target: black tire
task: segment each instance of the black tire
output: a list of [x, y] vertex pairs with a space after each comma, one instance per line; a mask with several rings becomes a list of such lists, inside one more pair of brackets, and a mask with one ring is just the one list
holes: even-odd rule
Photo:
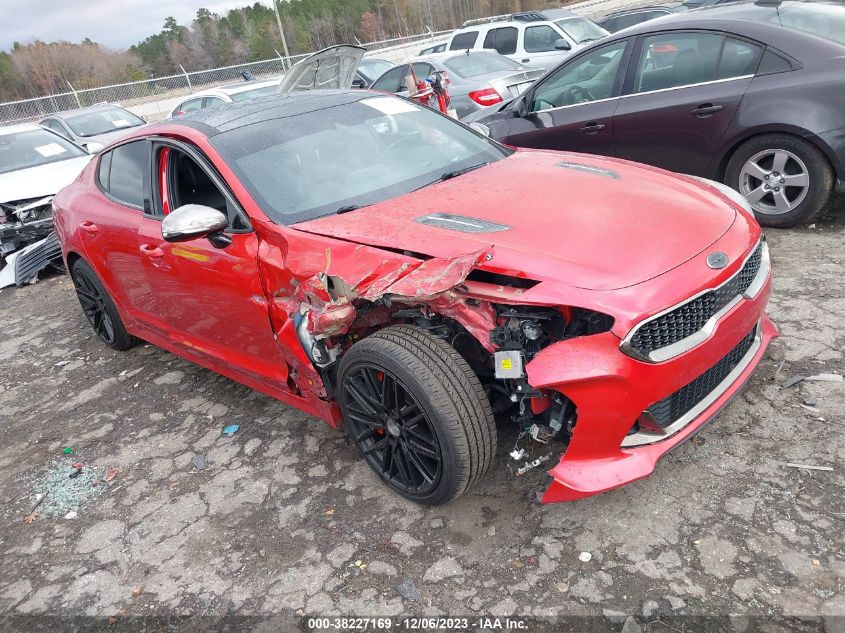
[[108, 292], [91, 266], [86, 261], [79, 259], [72, 266], [72, 278], [80, 304], [89, 323], [97, 336], [108, 346], [119, 351], [128, 349], [137, 343], [136, 339], [127, 332], [118, 312]]
[[496, 429], [490, 404], [477, 377], [466, 362], [448, 343], [420, 328], [402, 325], [388, 327], [356, 343], [341, 360], [338, 376], [338, 399], [350, 438], [361, 456], [388, 487], [410, 500], [425, 505], [443, 505], [462, 495], [488, 471], [495, 453]]
[[[823, 210], [828, 203], [835, 188], [835, 176], [830, 164], [822, 152], [808, 141], [788, 134], [766, 134], [749, 139], [734, 152], [727, 165], [725, 177], [725, 184], [744, 194], [743, 183], [748, 177], [743, 174], [743, 167], [753, 158], [762, 155], [763, 164], [768, 160], [766, 153], [781, 150], [793, 155], [788, 161], [786, 173], [796, 174], [805, 168], [810, 181], [804, 193], [800, 187], [783, 186], [783, 191], [795, 206], [787, 211], [778, 213], [773, 190], [756, 204], [752, 203], [757, 220], [761, 225], [769, 227], [786, 228], [810, 221]], [[749, 189], [757, 185], [764, 186], [769, 184], [752, 176], [744, 188]], [[781, 183], [773, 178], [771, 187], [777, 186], [779, 192]]]

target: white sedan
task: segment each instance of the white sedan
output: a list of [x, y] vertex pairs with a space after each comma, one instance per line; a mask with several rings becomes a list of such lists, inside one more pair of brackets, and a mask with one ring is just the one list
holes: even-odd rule
[[78, 145], [54, 132], [34, 124], [0, 127], [0, 263], [0, 287], [29, 282], [42, 268], [62, 256], [53, 230], [52, 197], [62, 188], [74, 181], [91, 159], [91, 155]]
[[221, 105], [226, 103], [246, 101], [257, 97], [274, 94], [279, 84], [279, 79], [262, 81], [248, 81], [220, 86], [215, 88], [193, 94], [180, 101], [171, 111], [168, 116], [173, 117], [180, 116], [188, 112]]

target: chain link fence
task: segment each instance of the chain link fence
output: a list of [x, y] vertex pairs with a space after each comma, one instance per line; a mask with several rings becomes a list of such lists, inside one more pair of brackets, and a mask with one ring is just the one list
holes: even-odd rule
[[[105, 102], [117, 103], [153, 121], [163, 117], [186, 95], [219, 85], [243, 80], [242, 72], [247, 71], [260, 80], [283, 75], [287, 68], [308, 55], [300, 55], [287, 58], [280, 57], [263, 61], [245, 63], [214, 69], [177, 74], [140, 81], [81, 90], [75, 90], [43, 97], [4, 103], [0, 103], [0, 125], [36, 121], [53, 112], [78, 108]], [[362, 44], [370, 55], [377, 55], [395, 64], [418, 54], [421, 48], [446, 40], [451, 31], [433, 32], [429, 30], [425, 33]], [[649, 0], [587, 0], [566, 6], [587, 17], [594, 17], [616, 10], [649, 4]]]
[[[213, 69], [182, 73], [139, 81], [88, 89], [76, 90], [31, 99], [0, 103], [0, 125], [36, 121], [54, 112], [79, 108], [105, 102], [116, 103], [152, 120], [163, 117], [186, 95], [223, 84], [244, 81], [243, 73], [247, 72], [259, 80], [282, 76], [289, 67], [308, 55], [299, 55], [287, 58], [279, 57], [262, 61], [245, 63]], [[417, 47], [444, 40], [450, 31], [436, 32], [426, 33], [362, 44], [369, 54], [383, 56], [394, 62], [418, 53]]]

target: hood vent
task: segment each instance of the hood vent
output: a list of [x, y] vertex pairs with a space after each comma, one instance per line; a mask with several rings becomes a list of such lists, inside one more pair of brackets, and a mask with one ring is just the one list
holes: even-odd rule
[[421, 224], [468, 233], [490, 233], [511, 230], [510, 226], [476, 218], [445, 213], [435, 213], [416, 218], [414, 221]]
[[616, 172], [600, 167], [575, 162], [563, 161], [558, 161], [556, 166], [580, 171], [610, 178], [616, 180], [620, 180], [621, 177]]

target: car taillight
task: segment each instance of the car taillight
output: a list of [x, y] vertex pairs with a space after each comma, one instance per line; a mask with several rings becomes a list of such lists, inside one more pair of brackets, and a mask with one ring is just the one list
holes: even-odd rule
[[481, 90], [469, 92], [468, 96], [474, 101], [483, 106], [487, 106], [502, 102], [504, 100], [494, 88], [487, 88]]

